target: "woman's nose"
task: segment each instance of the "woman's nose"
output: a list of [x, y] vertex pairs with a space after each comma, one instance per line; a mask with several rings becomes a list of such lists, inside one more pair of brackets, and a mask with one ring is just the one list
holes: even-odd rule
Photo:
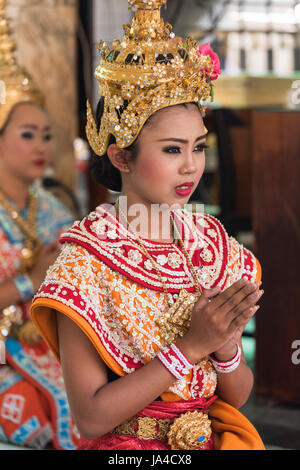
[[48, 142], [43, 139], [38, 139], [36, 143], [36, 152], [40, 154], [45, 152], [46, 151], [48, 146]]
[[197, 169], [194, 156], [193, 154], [187, 154], [182, 165], [181, 170], [183, 174], [189, 174], [194, 173]]

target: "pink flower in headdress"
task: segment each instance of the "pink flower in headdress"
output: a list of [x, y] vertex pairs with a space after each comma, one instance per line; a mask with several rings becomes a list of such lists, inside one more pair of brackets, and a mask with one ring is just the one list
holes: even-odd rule
[[213, 67], [213, 71], [210, 77], [212, 81], [217, 79], [218, 77], [221, 73], [220, 61], [218, 56], [211, 48], [209, 43], [205, 44], [204, 44], [198, 48], [197, 53], [198, 57], [202, 56], [200, 55], [208, 56], [212, 59], [211, 60]]

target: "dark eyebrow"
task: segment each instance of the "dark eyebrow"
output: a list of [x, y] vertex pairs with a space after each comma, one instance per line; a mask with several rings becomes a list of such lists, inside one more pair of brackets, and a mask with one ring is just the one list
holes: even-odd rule
[[[33, 130], [39, 130], [38, 126], [31, 124], [26, 124], [22, 126], [19, 127], [22, 128], [29, 128]], [[51, 130], [51, 127], [49, 126], [47, 126], [42, 129], [43, 131], [47, 131]]]
[[[188, 143], [188, 141], [183, 139], [175, 138], [172, 137], [172, 138], [161, 139], [157, 141], [160, 142], [170, 141], [186, 144]], [[196, 142], [203, 139], [207, 136], [207, 133], [203, 135], [198, 137], [195, 141]]]

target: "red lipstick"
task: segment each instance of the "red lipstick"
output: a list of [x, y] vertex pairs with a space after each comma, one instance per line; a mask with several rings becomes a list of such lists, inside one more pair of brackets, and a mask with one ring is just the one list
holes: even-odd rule
[[186, 182], [182, 184], [181, 185], [176, 187], [175, 190], [176, 194], [183, 197], [187, 196], [191, 194], [192, 186], [195, 184], [192, 182]]
[[40, 166], [44, 166], [45, 164], [45, 160], [39, 159], [41, 160], [37, 160], [33, 162], [35, 164], [33, 165]]

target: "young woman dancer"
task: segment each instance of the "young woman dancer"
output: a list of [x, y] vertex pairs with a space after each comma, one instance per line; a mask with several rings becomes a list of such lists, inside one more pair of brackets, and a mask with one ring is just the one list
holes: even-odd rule
[[14, 54], [15, 45], [10, 35], [5, 13], [5, 2], [0, 1], [1, 28], [0, 39], [0, 80], [5, 86], [4, 93], [5, 103], [0, 103], [0, 355], [0, 440], [17, 445], [27, 446], [40, 449], [49, 446], [59, 449], [75, 449], [77, 442], [77, 431], [71, 420], [61, 369], [59, 365], [32, 322], [29, 313], [31, 301], [42, 282], [49, 266], [53, 263], [59, 252], [58, 237], [74, 222], [71, 213], [55, 198], [36, 184], [42, 176], [50, 160], [52, 152], [52, 134], [45, 108], [44, 99], [28, 74], [18, 66]]
[[160, 7], [166, 0], [129, 0], [136, 10], [132, 25], [125, 25], [125, 35], [122, 42], [115, 40], [111, 48], [101, 42], [101, 63], [96, 72], [101, 92], [96, 124], [89, 106], [87, 134], [96, 155], [93, 173], [98, 182], [121, 193], [116, 205], [102, 205], [62, 236], [63, 249], [55, 264], [51, 267], [32, 307], [33, 320], [61, 362], [71, 409], [82, 437], [78, 449], [264, 449], [263, 444], [255, 429], [237, 409], [247, 401], [253, 384], [253, 377], [242, 351], [241, 337], [244, 327], [257, 310], [260, 297], [260, 267], [254, 256], [230, 237], [217, 219], [200, 212], [192, 214], [184, 210], [204, 171], [206, 130], [202, 118], [203, 103], [211, 94], [213, 81], [220, 73], [218, 59], [207, 44], [200, 47], [191, 39], [174, 38], [170, 25], [165, 25], [160, 17]]

